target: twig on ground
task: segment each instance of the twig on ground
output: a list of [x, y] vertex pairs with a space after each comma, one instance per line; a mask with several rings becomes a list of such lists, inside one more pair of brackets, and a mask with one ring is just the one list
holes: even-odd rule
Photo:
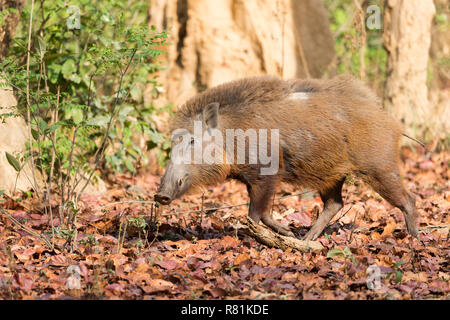
[[250, 236], [260, 243], [267, 246], [272, 247], [278, 248], [284, 250], [289, 248], [303, 252], [320, 251], [324, 248], [320, 242], [316, 241], [306, 241], [291, 237], [283, 236], [272, 231], [266, 228], [261, 225], [257, 224], [251, 219], [247, 219], [245, 223], [247, 228], [244, 229], [248, 234]]
[[351, 243], [353, 234], [356, 228], [354, 227], [358, 214], [358, 210], [355, 214], [352, 224], [352, 228], [351, 232], [349, 236], [348, 242]]

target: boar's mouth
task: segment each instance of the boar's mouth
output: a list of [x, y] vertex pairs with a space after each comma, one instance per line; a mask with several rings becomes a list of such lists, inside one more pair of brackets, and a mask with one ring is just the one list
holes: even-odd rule
[[170, 204], [172, 201], [171, 197], [165, 194], [164, 194], [159, 193], [154, 196], [155, 201], [161, 204], [166, 205]]

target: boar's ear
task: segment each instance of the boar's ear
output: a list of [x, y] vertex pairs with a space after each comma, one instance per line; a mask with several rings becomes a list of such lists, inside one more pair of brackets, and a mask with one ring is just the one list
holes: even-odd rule
[[209, 104], [203, 108], [203, 118], [204, 122], [208, 127], [209, 128], [216, 128], [218, 124], [218, 120], [219, 114], [218, 116], [219, 103], [215, 102]]

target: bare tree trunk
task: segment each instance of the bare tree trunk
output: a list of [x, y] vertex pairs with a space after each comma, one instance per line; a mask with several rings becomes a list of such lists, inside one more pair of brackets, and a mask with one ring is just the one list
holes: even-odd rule
[[278, 75], [285, 78], [306, 77], [320, 77], [332, 60], [334, 53], [334, 45], [327, 13], [321, 0], [156, 0], [152, 0], [149, 12], [150, 24], [160, 29], [170, 27], [170, 41], [173, 45], [168, 48], [168, 69], [161, 74], [161, 83], [171, 83], [161, 96], [167, 101], [180, 104], [198, 92], [221, 83], [239, 78], [264, 74]]
[[385, 95], [385, 105], [391, 113], [405, 125], [407, 131], [414, 135], [422, 137], [427, 129], [427, 123], [432, 109], [429, 108], [427, 81], [427, 72], [431, 39], [431, 27], [435, 12], [434, 0], [386, 0], [384, 26], [384, 44], [388, 53], [387, 75]]

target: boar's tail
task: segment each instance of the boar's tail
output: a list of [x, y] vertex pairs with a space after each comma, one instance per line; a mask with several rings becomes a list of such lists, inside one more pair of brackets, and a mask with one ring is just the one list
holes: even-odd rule
[[404, 133], [402, 133], [402, 135], [418, 143], [424, 148], [425, 148], [425, 144], [422, 142]]

